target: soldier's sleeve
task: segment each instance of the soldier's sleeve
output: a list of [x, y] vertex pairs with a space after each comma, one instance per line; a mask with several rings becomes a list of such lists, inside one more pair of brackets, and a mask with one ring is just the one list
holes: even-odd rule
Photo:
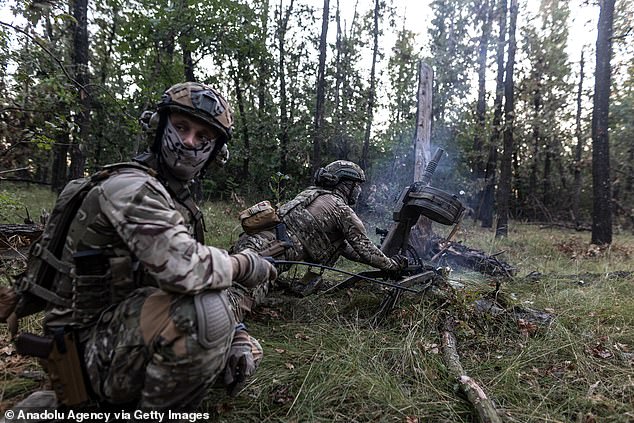
[[183, 293], [195, 293], [205, 289], [223, 289], [231, 286], [232, 268], [228, 253], [224, 250], [204, 245], [197, 242], [188, 231], [183, 215], [176, 209], [173, 201], [167, 192], [159, 182], [146, 175], [131, 171], [121, 173], [109, 179], [99, 187], [101, 208], [126, 244], [147, 270], [158, 282], [160, 288], [169, 291]]
[[[365, 228], [362, 222], [353, 210], [349, 206], [342, 204], [341, 208], [342, 212], [339, 224], [344, 236], [352, 251], [348, 252], [350, 259], [354, 260], [354, 256], [353, 251], [358, 257], [358, 261], [383, 270], [391, 270], [394, 266], [393, 261], [383, 254], [381, 250], [375, 246], [368, 236]], [[346, 250], [344, 249], [343, 255], [348, 258], [346, 255]]]
[[358, 262], [362, 261], [361, 257], [347, 241], [344, 241], [343, 251], [342, 249], [341, 255], [347, 259], [353, 261]]

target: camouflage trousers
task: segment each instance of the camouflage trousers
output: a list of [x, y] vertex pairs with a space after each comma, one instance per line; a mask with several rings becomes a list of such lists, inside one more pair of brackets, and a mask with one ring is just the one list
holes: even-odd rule
[[[92, 329], [85, 347], [84, 355], [87, 371], [93, 390], [101, 401], [112, 404], [133, 404], [137, 409], [193, 411], [200, 404], [207, 391], [224, 369], [233, 336], [235, 324], [224, 292], [214, 293], [223, 298], [224, 310], [215, 310], [204, 317], [207, 321], [201, 321], [193, 296], [170, 294], [156, 288], [142, 288], [134, 292], [132, 296], [103, 313], [97, 325]], [[199, 325], [205, 327], [206, 333], [201, 333]], [[199, 341], [202, 336], [206, 342]]]

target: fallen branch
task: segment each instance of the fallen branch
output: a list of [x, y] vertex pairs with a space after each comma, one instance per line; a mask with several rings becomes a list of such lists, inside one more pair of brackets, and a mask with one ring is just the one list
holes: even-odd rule
[[454, 325], [453, 320], [449, 318], [445, 321], [442, 339], [443, 358], [448, 369], [459, 383], [460, 388], [464, 393], [477, 412], [478, 421], [485, 423], [503, 423], [491, 400], [487, 396], [483, 389], [471, 378], [465, 374], [457, 351], [456, 340], [453, 330]]
[[469, 268], [487, 275], [496, 276], [504, 276], [508, 278], [512, 278], [518, 270], [514, 267], [496, 257], [500, 254], [488, 255], [482, 251], [470, 248], [460, 243], [451, 241], [448, 242], [438, 237], [434, 237], [428, 241], [428, 247], [423, 251], [418, 252], [423, 259], [434, 261], [442, 265], [447, 264]]
[[531, 225], [535, 225], [540, 227], [540, 229], [545, 229], [553, 227], [558, 227], [568, 229], [572, 229], [578, 231], [592, 231], [592, 228], [589, 226], [581, 225], [573, 223], [548, 222], [527, 222], [524, 224]]

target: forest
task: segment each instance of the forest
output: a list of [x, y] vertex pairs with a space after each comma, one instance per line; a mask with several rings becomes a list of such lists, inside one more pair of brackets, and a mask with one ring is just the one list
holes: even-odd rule
[[[71, 180], [89, 175], [107, 164], [127, 161], [149, 145], [140, 119], [144, 111], [154, 111], [162, 93], [176, 82], [195, 81], [212, 85], [225, 95], [233, 109], [234, 125], [227, 164], [214, 166], [194, 184], [196, 201], [204, 213], [205, 243], [228, 250], [236, 241], [241, 210], [265, 198], [280, 206], [310, 184], [316, 169], [338, 159], [355, 161], [368, 175], [356, 209], [373, 241], [392, 220], [398, 194], [422, 174], [418, 147], [424, 69], [431, 69], [427, 124], [430, 148], [423, 164], [437, 151], [444, 150], [431, 184], [452, 194], [462, 206], [452, 229], [427, 221], [434, 239], [420, 237], [429, 256], [416, 257], [418, 274], [384, 277], [382, 286], [363, 279], [346, 285], [345, 275], [365, 272], [368, 267], [344, 259], [323, 273], [323, 285], [318, 292], [300, 298], [289, 291], [307, 269], [296, 265], [277, 280], [278, 288], [248, 316], [248, 330], [264, 348], [264, 360], [235, 398], [216, 385], [208, 391], [200, 409], [213, 421], [294, 422], [631, 422], [634, 417], [634, 300], [632, 293], [634, 250], [634, 0], [420, 0], [426, 15], [410, 13], [400, 0], [153, 0], [27, 0], [0, 0], [0, 289], [12, 283], [27, 264], [28, 251], [62, 188]], [[29, 394], [51, 388], [38, 360], [18, 354], [8, 328], [0, 325], [0, 412], [6, 413]], [[22, 330], [35, 333], [42, 331], [42, 313], [21, 319]], [[466, 251], [493, 264], [497, 272], [466, 263]], [[386, 281], [402, 283], [401, 292], [386, 288]]]
[[[309, 182], [314, 169], [337, 158], [358, 161], [370, 176], [364, 198], [371, 194], [375, 203], [388, 204], [413, 177], [412, 143], [416, 116], [419, 61], [434, 68], [431, 144], [447, 151], [435, 184], [458, 194], [486, 228], [503, 219], [562, 223], [581, 229], [592, 227], [594, 243], [610, 243], [612, 225], [631, 229], [634, 224], [634, 130], [632, 123], [634, 100], [634, 46], [631, 25], [634, 7], [631, 0], [590, 2], [558, 1], [431, 1], [428, 31], [421, 36], [410, 29], [398, 2], [356, 2], [352, 17], [342, 18], [338, 1], [309, 6], [296, 0], [218, 1], [199, 3], [186, 0], [74, 2], [4, 1], [0, 23], [1, 179], [47, 184], [56, 193], [69, 181], [109, 163], [127, 160], [147, 146], [138, 119], [143, 111], [152, 109], [167, 86], [186, 80], [210, 83], [226, 94], [234, 108], [235, 125], [228, 166], [210, 173], [202, 183], [205, 198], [287, 199]], [[570, 57], [568, 46], [578, 44], [580, 34], [571, 32], [571, 23], [581, 11], [592, 18], [582, 27], [591, 32], [599, 25], [597, 43], [577, 46], [578, 56]]]

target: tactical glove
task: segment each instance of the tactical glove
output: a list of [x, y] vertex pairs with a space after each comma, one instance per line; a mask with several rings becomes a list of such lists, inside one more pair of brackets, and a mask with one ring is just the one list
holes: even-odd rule
[[390, 260], [393, 264], [392, 271], [400, 272], [401, 271], [408, 267], [409, 263], [409, 262], [408, 258], [402, 255], [397, 254], [391, 257]]
[[223, 381], [229, 395], [234, 396], [243, 388], [248, 378], [254, 374], [257, 367], [253, 353], [251, 339], [248, 333], [245, 329], [238, 329], [235, 333], [231, 346], [227, 362], [225, 367]]
[[271, 282], [277, 278], [277, 271], [273, 265], [251, 249], [247, 249], [230, 256], [233, 268], [233, 280], [250, 288], [254, 287], [262, 283]]

